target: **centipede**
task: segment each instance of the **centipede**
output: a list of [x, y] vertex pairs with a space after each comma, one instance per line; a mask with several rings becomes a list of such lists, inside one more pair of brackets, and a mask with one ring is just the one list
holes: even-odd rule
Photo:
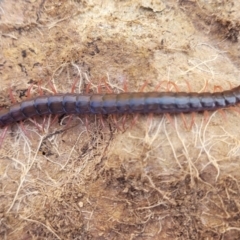
[[22, 101], [0, 111], [0, 127], [4, 127], [33, 117], [62, 114], [70, 115], [74, 114], [78, 115], [85, 114], [100, 114], [104, 115], [109, 114], [133, 114], [137, 113], [142, 114], [152, 113], [161, 114], [167, 113], [172, 114], [197, 112], [212, 111], [237, 105], [240, 101], [240, 86], [220, 92], [203, 92], [199, 93], [195, 92], [133, 92], [109, 93], [99, 94], [101, 93], [83, 94], [71, 93], [40, 96]]

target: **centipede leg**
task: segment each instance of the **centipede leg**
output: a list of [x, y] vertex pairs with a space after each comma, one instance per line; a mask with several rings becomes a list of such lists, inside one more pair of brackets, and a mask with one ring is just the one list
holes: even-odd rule
[[120, 130], [121, 132], [121, 128], [120, 128], [116, 118], [116, 115], [111, 115], [113, 121], [115, 125], [119, 132]]
[[186, 80], [185, 81], [189, 92], [192, 92], [192, 89], [189, 82]]
[[87, 83], [86, 87], [86, 91], [84, 91], [88, 94], [90, 91], [92, 85], [91, 81], [90, 83]]
[[40, 96], [44, 95], [43, 94], [43, 91], [41, 85], [41, 80], [38, 84], [38, 91]]
[[108, 93], [113, 93], [113, 90], [104, 77], [104, 85]]
[[41, 129], [42, 127], [41, 131], [44, 132], [46, 123], [47, 121], [46, 116], [44, 116], [43, 119], [42, 123], [41, 126], [42, 124]]
[[127, 81], [124, 77], [123, 84], [123, 88], [124, 92], [127, 92], [128, 90], [128, 86]]
[[155, 91], [158, 91], [161, 87], [164, 82], [163, 80], [162, 82], [161, 82], [155, 87]]
[[219, 111], [225, 121], [227, 121], [227, 117], [226, 112], [221, 109], [219, 109]]
[[204, 87], [202, 91], [202, 92], [206, 91], [206, 90], [208, 87], [208, 80], [206, 80]]
[[3, 128], [3, 131], [1, 135], [0, 136], [0, 149], [2, 145], [8, 129], [8, 126], [7, 126]]
[[32, 119], [32, 122], [38, 130], [40, 132], [42, 132], [42, 126], [41, 128], [40, 124], [38, 124], [36, 119], [34, 116]]
[[138, 113], [133, 117], [130, 127], [131, 128], [136, 124], [139, 117], [139, 114]]
[[76, 88], [76, 85], [78, 81], [77, 77], [73, 83], [72, 87], [71, 88], [71, 93], [74, 93]]
[[28, 87], [27, 94], [27, 98], [30, 99], [31, 95], [31, 91], [33, 87], [33, 84], [32, 84]]
[[177, 93], [178, 92], [180, 91], [177, 85], [173, 82], [169, 81], [167, 84], [167, 88], [170, 92], [171, 89], [170, 88], [171, 84], [175, 89]]
[[57, 122], [58, 116], [59, 115], [55, 115], [52, 120], [50, 124], [51, 125], [52, 125]]
[[22, 130], [26, 137], [27, 135], [28, 139], [30, 137], [26, 129], [23, 124], [23, 121], [21, 121], [19, 126]]
[[100, 121], [103, 128], [105, 128], [104, 120], [103, 119], [102, 114], [100, 117]]
[[203, 115], [204, 119], [204, 123], [206, 124], [207, 123], [209, 119], [209, 115], [208, 111], [204, 111]]
[[49, 79], [48, 84], [49, 84], [51, 89], [52, 89], [53, 93], [56, 94], [58, 93], [56, 88], [52, 81], [50, 80]]
[[173, 120], [170, 114], [169, 113], [165, 113], [165, 115], [168, 120], [175, 130], [175, 128], [176, 128]]
[[191, 130], [194, 124], [196, 115], [195, 112], [192, 112], [191, 115], [191, 123], [190, 128]]
[[146, 87], [149, 83], [149, 81], [147, 80], [145, 81], [144, 82], [140, 89], [139, 88], [139, 92], [143, 92]]
[[152, 125], [153, 117], [153, 113], [149, 113], [148, 115], [147, 122], [147, 126], [151, 126]]
[[86, 131], [89, 136], [89, 126], [88, 117], [86, 114], [84, 118], [85, 122], [84, 120], [85, 123]]
[[182, 113], [181, 112], [182, 121], [183, 119], [184, 126], [186, 130], [191, 130], [191, 129], [193, 125], [193, 118], [194, 120], [193, 115], [191, 115], [191, 119], [190, 126], [187, 125], [187, 120], [184, 114]]
[[125, 127], [127, 116], [127, 114], [124, 114], [122, 118], [122, 123], [123, 131], [127, 130], [126, 129]]
[[12, 103], [16, 103], [16, 100], [13, 94], [12, 89], [13, 88], [9, 88], [9, 96]]

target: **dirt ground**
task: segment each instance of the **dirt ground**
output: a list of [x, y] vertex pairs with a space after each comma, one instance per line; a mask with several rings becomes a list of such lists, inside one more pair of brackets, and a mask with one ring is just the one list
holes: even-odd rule
[[[184, 115], [124, 116], [72, 116], [57, 116], [54, 121], [47, 117], [9, 126], [0, 150], [0, 239], [124, 239], [128, 240], [169, 239], [214, 239], [235, 240], [240, 239], [240, 135], [239, 107], [206, 114]], [[43, 94], [54, 94], [54, 87], [59, 93], [69, 92], [76, 81], [75, 92], [83, 92], [90, 86], [90, 91], [108, 91], [107, 86], [117, 93], [122, 92], [127, 86], [128, 91], [140, 91], [143, 85], [145, 91], [152, 91], [161, 83], [160, 91], [175, 91], [174, 82], [180, 91], [219, 91], [240, 85], [240, 50], [239, 39], [240, 21], [240, 2], [236, 0], [223, 1], [185, 0], [118, 0], [68, 0], [34, 0], [26, 1], [0, 0], [0, 108], [10, 107], [12, 100], [21, 101], [27, 98], [29, 87], [31, 96], [38, 96], [42, 90]], [[0, 132], [3, 137], [4, 128]]]

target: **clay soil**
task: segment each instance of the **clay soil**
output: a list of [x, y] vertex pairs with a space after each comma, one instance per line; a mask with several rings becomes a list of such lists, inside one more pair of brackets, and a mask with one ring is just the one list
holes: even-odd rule
[[[147, 240], [154, 239], [218, 239], [235, 240], [240, 239], [240, 135], [239, 107], [214, 112], [182, 115], [96, 116], [61, 116], [32, 119], [8, 127], [0, 148], [0, 239], [117, 239]], [[239, 43], [240, 17], [240, 4], [238, 0], [221, 1], [185, 0], [176, 1], [172, 0], [88, 0], [37, 0], [25, 1], [1, 0], [0, 5], [0, 108], [7, 108], [15, 101], [19, 101], [42, 94], [69, 93], [75, 83], [74, 92], [101, 92], [144, 91], [154, 91], [160, 85], [159, 91], [220, 91], [240, 85], [240, 47]], [[4, 135], [4, 129], [0, 129], [0, 135]]]

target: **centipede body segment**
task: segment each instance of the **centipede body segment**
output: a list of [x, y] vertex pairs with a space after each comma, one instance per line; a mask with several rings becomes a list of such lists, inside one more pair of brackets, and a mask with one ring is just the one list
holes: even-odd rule
[[7, 109], [0, 111], [0, 127], [1, 127], [36, 116], [42, 116], [52, 114], [113, 114], [152, 113], [184, 113], [206, 111], [213, 111], [220, 108], [224, 108], [238, 104], [240, 101], [240, 86], [226, 91], [213, 93], [207, 92], [200, 93], [192, 92], [175, 92], [128, 92], [116, 94], [115, 93], [107, 94], [74, 94], [72, 93], [62, 94], [41, 96], [18, 103], [11, 106]]

